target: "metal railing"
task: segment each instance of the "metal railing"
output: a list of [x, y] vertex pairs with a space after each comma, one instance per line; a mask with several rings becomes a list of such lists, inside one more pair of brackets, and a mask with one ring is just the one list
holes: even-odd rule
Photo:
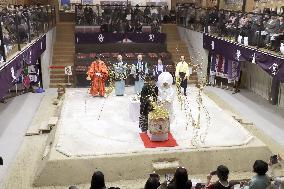
[[138, 21], [144, 25], [150, 25], [155, 19], [159, 24], [163, 20], [163, 16], [168, 13], [169, 15], [169, 10], [164, 6], [137, 6], [139, 5], [134, 6], [123, 4], [111, 5], [105, 4], [107, 5], [88, 5], [77, 4], [75, 7], [75, 17], [77, 26], [92, 26], [106, 24], [121, 23], [130, 22], [135, 25]]

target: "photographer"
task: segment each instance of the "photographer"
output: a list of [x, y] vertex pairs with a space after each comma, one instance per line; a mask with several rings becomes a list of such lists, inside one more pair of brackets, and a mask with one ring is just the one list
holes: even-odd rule
[[[277, 189], [284, 188], [284, 178], [283, 174], [284, 170], [284, 162], [281, 156], [279, 154], [277, 155], [271, 156], [268, 166], [269, 166], [269, 175], [270, 175], [273, 182], [272, 183], [272, 188], [275, 189], [273, 188]], [[279, 176], [280, 175], [282, 176]]]
[[[219, 165], [217, 168], [217, 170], [210, 173], [207, 177], [207, 183], [206, 188], [209, 189], [228, 189], [232, 188], [235, 184], [239, 184], [237, 183], [233, 183], [228, 181], [229, 170], [226, 166], [222, 165]], [[213, 183], [211, 181], [213, 175], [217, 175], [218, 179], [219, 180]]]
[[191, 180], [188, 179], [188, 175], [187, 170], [183, 167], [178, 167], [175, 172], [173, 180], [171, 181], [167, 187], [167, 189], [191, 189], [192, 185], [192, 184]]

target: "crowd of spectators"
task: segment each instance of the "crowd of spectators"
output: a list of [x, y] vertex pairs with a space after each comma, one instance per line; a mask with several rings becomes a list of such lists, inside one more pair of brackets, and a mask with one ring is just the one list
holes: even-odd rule
[[[269, 163], [262, 160], [256, 160], [252, 168], [255, 175], [249, 180], [246, 179], [237, 181], [233, 180], [229, 180], [229, 174], [230, 172], [227, 166], [223, 165], [219, 165], [216, 170], [209, 173], [207, 177], [207, 183], [193, 183], [189, 178], [188, 172], [186, 168], [182, 167], [178, 167], [175, 172], [172, 179], [165, 179], [165, 181], [161, 183], [160, 176], [155, 172], [151, 174], [144, 185], [144, 189], [209, 189], [230, 189], [234, 188], [251, 189], [280, 189], [284, 187], [284, 179], [283, 175], [276, 175], [275, 173], [276, 167], [280, 167], [280, 169], [284, 170], [284, 161], [279, 155], [275, 155], [270, 157]], [[92, 177], [90, 189], [107, 189], [103, 173], [99, 171], [95, 171]], [[80, 189], [75, 186], [70, 186], [69, 189]], [[119, 189], [119, 187], [109, 187], [108, 189]], [[213, 182], [213, 177], [216, 177]]]
[[160, 32], [160, 23], [165, 22], [170, 22], [174, 14], [169, 10], [167, 6], [141, 6], [137, 5], [134, 7], [130, 5], [125, 6], [119, 5], [100, 5], [102, 6], [78, 5], [76, 7], [76, 25], [101, 25], [101, 32], [113, 32], [117, 33], [132, 32], [142, 32], [142, 26], [151, 26], [151, 32], [156, 33]]
[[0, 19], [2, 30], [4, 46], [7, 55], [18, 43], [21, 44], [27, 43], [38, 36], [46, 31], [49, 28], [47, 27], [52, 25], [53, 11], [54, 11], [53, 7], [49, 6], [29, 5], [30, 6], [24, 5], [9, 5], [5, 7], [0, 5]]
[[203, 9], [198, 7], [193, 4], [181, 4], [177, 6], [177, 14], [178, 18], [177, 20], [180, 25], [194, 30], [205, 32], [222, 37], [226, 37], [233, 40], [246, 45], [257, 46], [261, 48], [266, 48], [273, 51], [281, 51], [279, 50], [281, 40], [284, 40], [284, 21], [283, 19], [284, 13], [278, 14], [277, 15], [277, 11], [271, 11], [270, 9], [266, 9], [261, 13], [260, 9], [256, 9], [250, 13], [233, 11], [223, 10], [217, 10], [217, 8], [207, 9]]

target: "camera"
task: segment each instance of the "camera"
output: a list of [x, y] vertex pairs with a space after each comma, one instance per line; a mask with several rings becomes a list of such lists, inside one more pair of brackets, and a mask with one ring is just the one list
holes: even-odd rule
[[173, 177], [173, 175], [171, 174], [165, 174], [165, 180], [166, 180], [168, 184], [172, 181]]
[[209, 175], [213, 175], [212, 176], [217, 174], [217, 171], [213, 171], [209, 173], [211, 174]]
[[159, 175], [156, 173], [152, 173], [151, 172], [150, 177], [159, 179]]
[[274, 155], [270, 157], [270, 160], [272, 164], [274, 164], [278, 163], [278, 159], [277, 155]]

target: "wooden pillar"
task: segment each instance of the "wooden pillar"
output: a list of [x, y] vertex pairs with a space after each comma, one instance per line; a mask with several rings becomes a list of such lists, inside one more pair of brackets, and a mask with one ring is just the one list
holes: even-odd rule
[[274, 77], [272, 80], [272, 82], [270, 94], [270, 98], [269, 100], [271, 104], [276, 105], [277, 105], [278, 101], [279, 92], [280, 82], [279, 80]]
[[207, 0], [202, 0], [201, 3], [201, 7], [206, 8], [207, 6]]
[[175, 9], [177, 1], [178, 0], [171, 0], [171, 7], [167, 7], [170, 9], [172, 8]]
[[220, 7], [221, 0], [217, 0], [217, 6], [216, 4], [217, 10], [223, 9], [222, 8], [224, 7]]
[[243, 7], [245, 12], [252, 12], [255, 4], [255, 1], [253, 0], [242, 0], [245, 2], [245, 6]]

